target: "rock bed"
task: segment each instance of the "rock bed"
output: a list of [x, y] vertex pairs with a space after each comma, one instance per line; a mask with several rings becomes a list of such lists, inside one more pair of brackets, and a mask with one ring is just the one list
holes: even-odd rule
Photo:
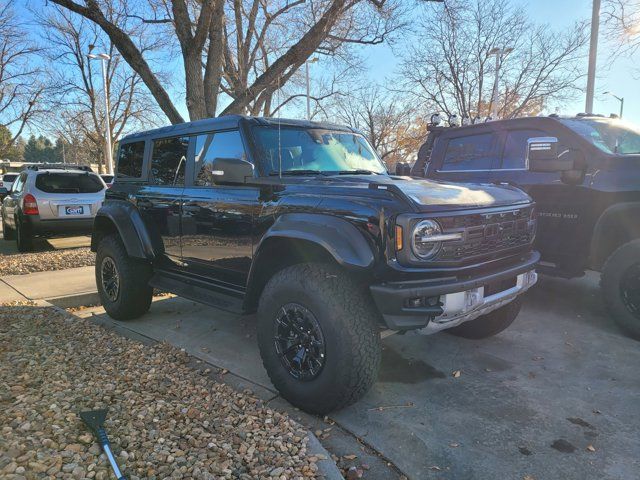
[[0, 255], [0, 276], [25, 274], [37, 272], [57, 270], [95, 265], [95, 253], [90, 251], [89, 247], [81, 248], [65, 249], [49, 251], [6, 255]]
[[52, 308], [23, 304], [6, 304], [0, 307], [0, 468], [0, 479], [60, 478], [105, 480], [113, 477], [105, 457], [79, 418], [78, 411], [109, 407], [106, 427], [120, 465], [128, 479], [207, 479], [228, 478], [251, 479], [288, 479], [316, 477], [318, 458], [307, 454], [305, 430], [286, 415], [265, 407], [247, 391], [241, 393], [210, 379], [208, 369], [198, 370], [188, 366], [191, 358], [182, 351], [165, 344], [146, 346]]

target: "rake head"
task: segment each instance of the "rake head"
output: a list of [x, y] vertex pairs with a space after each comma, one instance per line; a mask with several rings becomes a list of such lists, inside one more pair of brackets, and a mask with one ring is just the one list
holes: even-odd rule
[[95, 432], [102, 428], [104, 424], [108, 410], [106, 409], [100, 409], [102, 410], [97, 410], [81, 412], [80, 415], [81, 419], [85, 422], [85, 424]]

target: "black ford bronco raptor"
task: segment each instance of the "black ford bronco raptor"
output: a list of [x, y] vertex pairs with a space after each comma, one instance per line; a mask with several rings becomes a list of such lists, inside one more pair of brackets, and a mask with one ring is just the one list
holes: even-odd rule
[[340, 126], [299, 121], [227, 116], [182, 124], [127, 136], [118, 146], [116, 179], [97, 215], [92, 238], [92, 249], [97, 252], [96, 281], [104, 308], [116, 320], [134, 319], [149, 310], [154, 287], [230, 311], [258, 313], [258, 341], [263, 363], [275, 387], [293, 404], [312, 413], [326, 413], [357, 401], [375, 381], [380, 361], [380, 335], [385, 330], [399, 331], [416, 330], [428, 334], [443, 330], [468, 338], [481, 338], [496, 334], [512, 323], [520, 309], [521, 295], [536, 282], [535, 266], [540, 256], [532, 250], [536, 224], [532, 200], [520, 190], [509, 186], [460, 185], [390, 176], [374, 150], [359, 132]]

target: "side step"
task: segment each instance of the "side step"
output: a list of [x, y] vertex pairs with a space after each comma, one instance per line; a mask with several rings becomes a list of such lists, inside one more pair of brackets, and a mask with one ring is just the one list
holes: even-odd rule
[[243, 307], [242, 294], [239, 292], [234, 292], [224, 293], [217, 290], [215, 285], [182, 276], [159, 272], [154, 274], [149, 283], [152, 287], [173, 293], [177, 295], [191, 300], [234, 313], [243, 313]]

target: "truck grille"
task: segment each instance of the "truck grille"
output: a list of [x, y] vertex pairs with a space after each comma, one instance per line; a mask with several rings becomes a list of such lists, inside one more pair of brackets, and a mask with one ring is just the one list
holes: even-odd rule
[[444, 243], [435, 260], [441, 261], [459, 261], [473, 258], [494, 256], [504, 251], [530, 245], [535, 235], [535, 220], [530, 220], [532, 207], [526, 207], [517, 209], [444, 218], [438, 219], [444, 232], [463, 231], [463, 237], [461, 241]]

